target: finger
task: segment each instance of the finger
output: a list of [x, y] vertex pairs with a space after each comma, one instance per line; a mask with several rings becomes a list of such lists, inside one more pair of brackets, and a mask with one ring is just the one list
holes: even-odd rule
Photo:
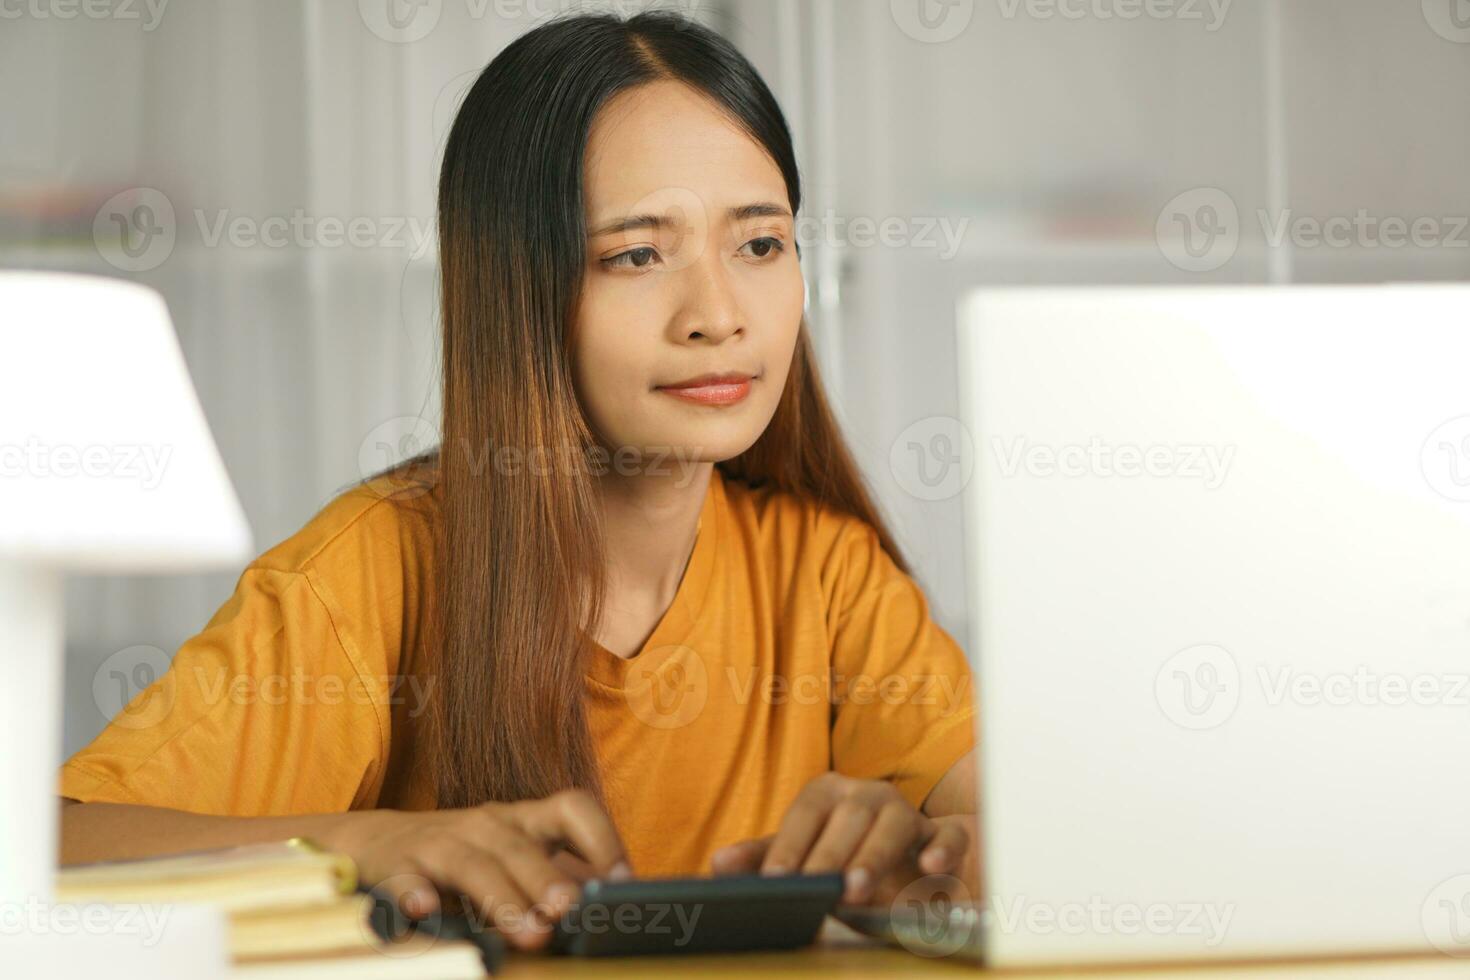
[[422, 872], [446, 890], [457, 892], [467, 900], [473, 912], [473, 925], [477, 928], [492, 926], [505, 935], [514, 946], [527, 950], [540, 948], [549, 938], [549, 932], [527, 916], [530, 899], [515, 883], [512, 877], [492, 854], [468, 843], [452, 840], [428, 846], [413, 856]]
[[440, 905], [438, 892], [433, 883], [428, 877], [418, 872], [405, 870], [396, 872], [370, 884], [372, 892], [389, 900], [410, 919], [420, 920], [439, 910]]
[[774, 839], [774, 834], [763, 837], [744, 840], [726, 846], [716, 851], [712, 856], [712, 869], [715, 874], [733, 874], [753, 872], [759, 868]]
[[893, 800], [881, 807], [868, 832], [847, 865], [847, 893], [844, 897], [848, 903], [858, 904], [870, 901], [878, 879], [907, 862], [913, 845], [933, 829], [924, 827], [925, 819], [904, 800]]
[[930, 821], [933, 826], [933, 833], [925, 843], [919, 857], [920, 868], [927, 873], [936, 874], [952, 872], [959, 867], [964, 855], [969, 849], [971, 843], [969, 831], [960, 823], [948, 821]]
[[563, 848], [552, 855], [551, 861], [564, 874], [579, 885], [596, 876], [595, 869], [587, 862], [569, 850]]
[[544, 799], [513, 808], [522, 830], [536, 840], [548, 843], [571, 843], [597, 872], [615, 880], [632, 876], [625, 847], [610, 819], [590, 793], [578, 789], [562, 791]]
[[785, 814], [761, 865], [761, 874], [785, 874], [800, 868], [826, 822], [835, 800], [834, 795], [822, 781], [812, 781], [800, 794]]
[[[851, 797], [838, 803], [801, 869], [807, 873], [819, 873], [837, 871], [847, 868], [850, 860], [873, 826], [876, 814], [872, 804]], [[844, 900], [854, 901], [853, 895], [857, 889], [866, 888], [871, 882], [871, 873], [858, 869], [847, 874]]]
[[511, 832], [495, 847], [494, 854], [519, 887], [532, 901], [530, 911], [539, 917], [544, 924], [552, 926], [580, 896], [580, 884], [557, 866], [532, 839], [517, 832]]

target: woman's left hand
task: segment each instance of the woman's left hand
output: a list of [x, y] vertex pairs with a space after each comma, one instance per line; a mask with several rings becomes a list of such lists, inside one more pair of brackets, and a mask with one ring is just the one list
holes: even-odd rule
[[959, 874], [971, 841], [963, 821], [931, 818], [918, 811], [888, 781], [855, 779], [830, 771], [812, 780], [798, 795], [774, 835], [739, 842], [716, 851], [712, 861], [715, 874], [760, 872], [764, 874], [845, 872], [844, 903], [864, 904], [926, 874]]

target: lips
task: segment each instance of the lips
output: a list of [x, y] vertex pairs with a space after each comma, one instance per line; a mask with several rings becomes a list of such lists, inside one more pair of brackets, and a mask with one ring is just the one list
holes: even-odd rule
[[738, 403], [748, 396], [754, 379], [751, 374], [740, 372], [733, 373], [708, 374], [665, 385], [658, 386], [656, 390], [688, 402], [707, 405], [728, 405]]
[[658, 386], [662, 389], [672, 389], [677, 390], [742, 383], [752, 381], [753, 375], [743, 372], [731, 372], [720, 374], [705, 374], [684, 381]]

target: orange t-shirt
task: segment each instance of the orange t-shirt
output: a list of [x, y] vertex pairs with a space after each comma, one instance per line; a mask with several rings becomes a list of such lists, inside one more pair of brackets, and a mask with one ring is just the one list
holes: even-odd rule
[[[916, 806], [974, 742], [972, 688], [967, 660], [952, 638], [931, 620], [923, 592], [891, 560], [867, 523], [782, 492], [752, 489], [714, 470], [693, 551], [675, 599], [638, 655], [626, 660], [598, 647], [585, 673], [588, 716], [612, 817], [641, 875], [704, 874], [716, 849], [737, 840], [772, 833], [803, 785], [825, 771], [890, 780]], [[431, 809], [436, 805], [421, 742], [435, 679], [425, 668], [424, 602], [434, 570], [431, 530], [438, 490], [392, 496], [390, 483], [375, 481], [341, 493], [299, 531], [246, 566], [232, 595], [200, 632], [181, 645], [169, 669], [60, 769], [60, 794], [85, 802], [108, 801], [239, 816], [320, 813], [370, 808]]]

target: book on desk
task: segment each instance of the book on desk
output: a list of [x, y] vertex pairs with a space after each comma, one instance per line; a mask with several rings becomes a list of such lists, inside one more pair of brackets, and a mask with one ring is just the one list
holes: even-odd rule
[[377, 933], [371, 921], [377, 895], [359, 891], [357, 869], [349, 857], [324, 850], [303, 837], [280, 842], [244, 845], [147, 859], [92, 863], [62, 868], [57, 877], [57, 900], [78, 904], [212, 904], [228, 914], [232, 976], [257, 980], [316, 980], [341, 976], [362, 980], [389, 980], [430, 975], [448, 980], [474, 980], [489, 974], [492, 965], [482, 947], [466, 939], [412, 933], [388, 938]]

